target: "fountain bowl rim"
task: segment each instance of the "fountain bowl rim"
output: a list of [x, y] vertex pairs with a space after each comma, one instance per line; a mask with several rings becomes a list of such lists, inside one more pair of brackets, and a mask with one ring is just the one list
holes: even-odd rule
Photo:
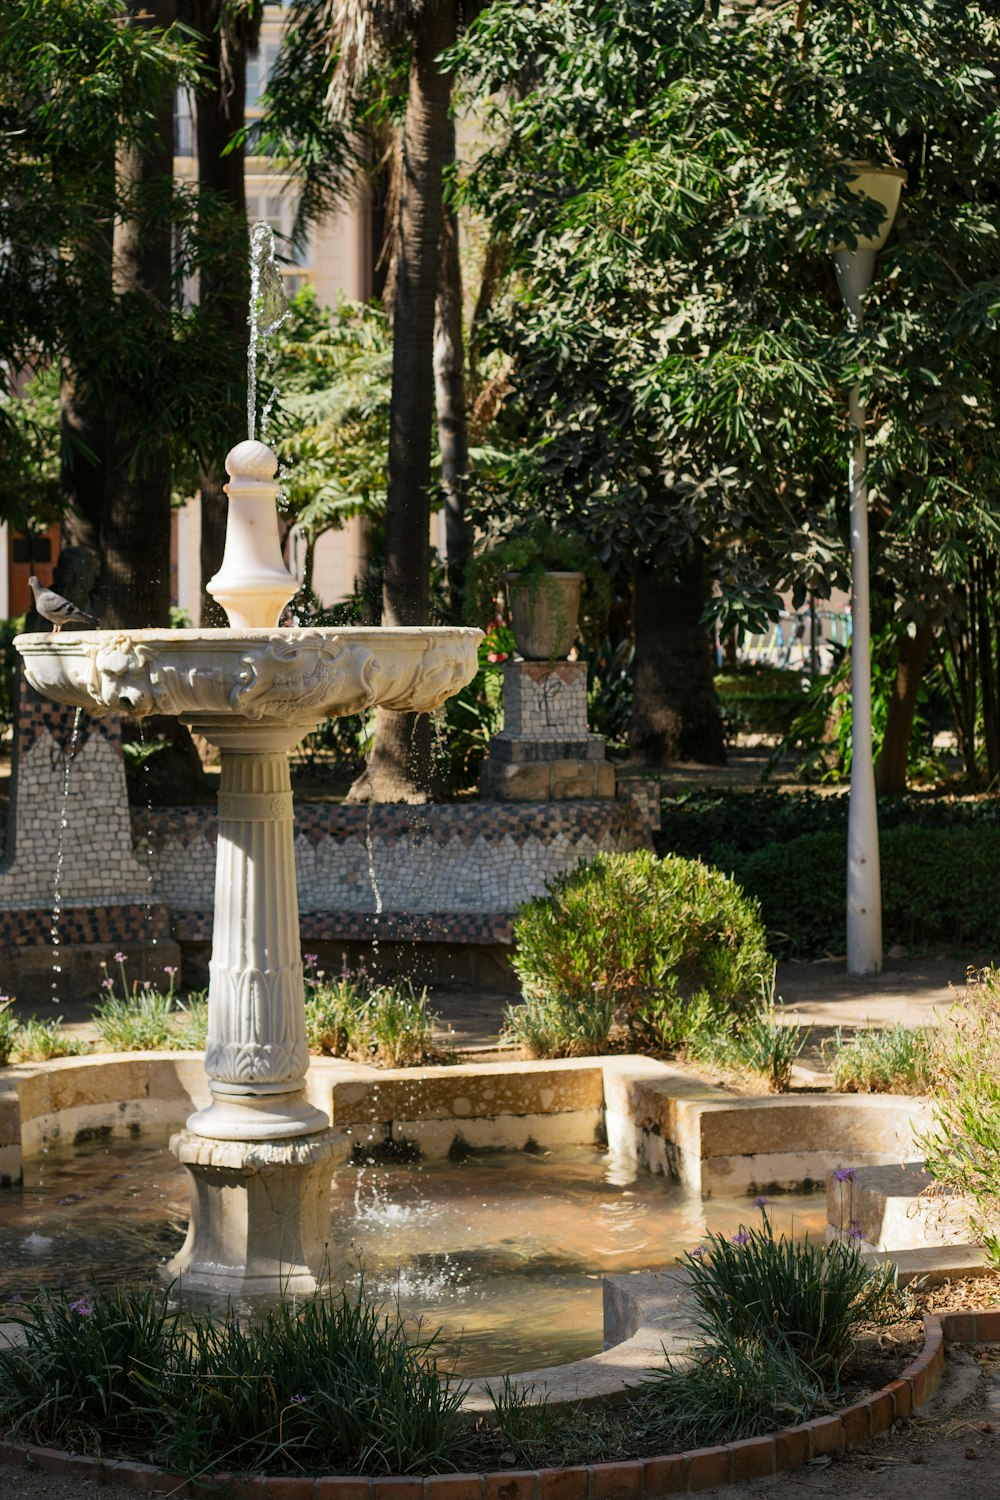
[[343, 638], [356, 641], [368, 640], [403, 645], [409, 643], [480, 642], [485, 632], [472, 626], [276, 626], [268, 628], [217, 627], [213, 628], [122, 627], [93, 630], [49, 632], [23, 632], [14, 638], [13, 645], [19, 652], [64, 651], [90, 646], [97, 647], [127, 640], [140, 644], [170, 644], [191, 647], [202, 645], [216, 647], [230, 643], [308, 642], [317, 638], [328, 640]]

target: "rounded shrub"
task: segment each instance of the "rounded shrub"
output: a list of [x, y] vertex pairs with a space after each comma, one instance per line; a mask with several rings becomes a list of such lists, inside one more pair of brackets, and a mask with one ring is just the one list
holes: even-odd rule
[[513, 967], [521, 982], [524, 1001], [507, 1012], [507, 1033], [537, 1056], [576, 1055], [605, 1048], [614, 1025], [624, 1025], [633, 1045], [670, 1052], [707, 1025], [729, 1024], [733, 1016], [751, 1007], [771, 966], [758, 901], [745, 895], [732, 879], [698, 861], [639, 851], [603, 856], [552, 882], [547, 893], [522, 908], [515, 922]]

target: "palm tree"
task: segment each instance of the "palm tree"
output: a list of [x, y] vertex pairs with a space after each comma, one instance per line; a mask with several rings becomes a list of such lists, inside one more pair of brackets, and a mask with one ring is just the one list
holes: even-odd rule
[[[389, 626], [425, 626], [429, 619], [429, 543], [432, 428], [435, 412], [435, 333], [444, 210], [441, 191], [450, 147], [451, 81], [438, 59], [457, 40], [460, 0], [299, 0], [291, 11], [289, 31], [306, 26], [323, 56], [327, 112], [345, 125], [355, 120], [358, 106], [383, 61], [409, 48], [405, 119], [399, 143], [392, 217], [386, 232], [391, 237], [393, 357], [389, 435], [382, 622]], [[425, 801], [430, 793], [430, 731], [426, 720], [380, 708], [377, 715], [374, 753], [368, 770], [351, 791], [355, 801]], [[326, 195], [344, 192], [341, 175]], [[449, 323], [452, 350], [455, 344], [453, 316]], [[453, 395], [454, 383], [447, 378], [443, 384]]]

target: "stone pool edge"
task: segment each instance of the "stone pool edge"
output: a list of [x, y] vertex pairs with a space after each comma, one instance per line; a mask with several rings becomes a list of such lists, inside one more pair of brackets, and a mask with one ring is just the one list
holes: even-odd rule
[[141, 1491], [182, 1496], [211, 1492], [237, 1500], [650, 1500], [654, 1497], [685, 1494], [794, 1470], [816, 1458], [860, 1447], [906, 1420], [935, 1394], [943, 1373], [946, 1344], [1000, 1342], [1000, 1309], [982, 1309], [924, 1316], [925, 1341], [920, 1354], [892, 1382], [842, 1410], [778, 1432], [716, 1446], [641, 1459], [533, 1470], [425, 1476], [280, 1476], [220, 1474], [199, 1479], [194, 1486], [183, 1476], [131, 1460], [107, 1460], [24, 1444], [0, 1442], [0, 1463], [120, 1485]]
[[[313, 1058], [308, 1077], [308, 1100], [330, 1115], [345, 1159], [354, 1148], [411, 1148], [427, 1159], [443, 1158], [455, 1149], [526, 1149], [601, 1140], [611, 1151], [704, 1195], [799, 1191], [822, 1187], [833, 1167], [893, 1164], [916, 1155], [914, 1136], [929, 1125], [930, 1102], [917, 1096], [804, 1093], [751, 1097], [731, 1093], [673, 1063], [630, 1054], [545, 1061], [506, 1061], [387, 1070], [325, 1058]], [[134, 1052], [99, 1054], [0, 1069], [0, 1187], [19, 1179], [23, 1156], [60, 1137], [78, 1142], [99, 1134], [130, 1135], [155, 1122], [175, 1125], [209, 1100], [201, 1053]]]

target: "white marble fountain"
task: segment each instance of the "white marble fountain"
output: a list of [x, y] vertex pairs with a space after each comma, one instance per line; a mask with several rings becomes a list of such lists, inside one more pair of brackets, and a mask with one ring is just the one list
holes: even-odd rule
[[278, 628], [275, 622], [298, 586], [281, 559], [276, 516], [276, 457], [263, 443], [248, 439], [227, 455], [229, 515], [224, 563], [207, 588], [226, 611], [232, 628], [200, 631], [146, 629], [22, 635], [15, 640], [30, 685], [49, 698], [99, 716], [113, 712], [176, 715], [222, 751], [207, 1059], [212, 1104], [192, 1115], [171, 1145], [190, 1178], [192, 1207], [187, 1240], [169, 1268], [187, 1288], [227, 1293], [311, 1290], [323, 1267], [331, 1170], [330, 1120], [306, 1100], [307, 1047], [294, 854], [293, 811], [287, 752], [323, 720], [377, 706], [420, 712], [434, 710], [474, 677], [481, 631], [469, 628]]

